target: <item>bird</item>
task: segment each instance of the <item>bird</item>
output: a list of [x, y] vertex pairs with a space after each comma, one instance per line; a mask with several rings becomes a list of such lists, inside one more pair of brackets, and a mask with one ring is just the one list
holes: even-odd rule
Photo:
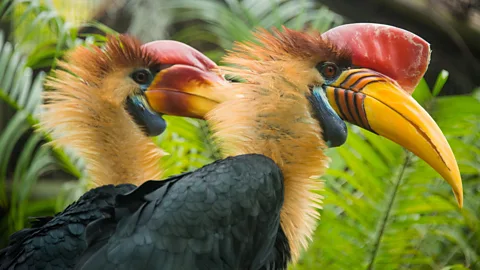
[[[349, 24], [331, 29], [325, 33], [296, 31], [286, 28], [282, 30], [258, 30], [251, 42], [237, 43], [224, 59], [225, 65], [219, 69], [241, 81], [192, 92], [186, 91], [168, 101], [173, 103], [195, 98], [188, 106], [199, 106], [208, 111], [204, 116], [213, 132], [213, 139], [219, 146], [225, 158], [194, 171], [159, 181], [147, 181], [132, 191], [117, 197], [110, 216], [89, 223], [85, 234], [89, 246], [77, 262], [76, 269], [286, 269], [287, 265], [297, 261], [302, 250], [307, 249], [319, 217], [322, 200], [317, 191], [322, 189], [324, 183], [317, 178], [325, 173], [329, 160], [325, 153], [326, 148], [342, 146], [348, 136], [345, 120], [402, 145], [430, 164], [451, 186], [460, 208], [463, 202], [462, 182], [454, 155], [442, 132], [431, 117], [410, 95], [427, 69], [430, 58], [429, 44], [415, 34], [396, 27], [376, 24]], [[161, 113], [165, 102], [163, 98], [170, 90], [153, 88], [144, 92], [151, 109]], [[217, 98], [221, 101], [207, 109], [202, 98], [208, 101]]]
[[[8, 246], [0, 251], [0, 269], [73, 269], [76, 260], [86, 247], [84, 232], [87, 225], [91, 222], [109, 215], [108, 206], [113, 206], [116, 195], [129, 192], [148, 179], [158, 179], [161, 175], [159, 160], [163, 153], [148, 137], [160, 135], [166, 129], [166, 123], [162, 116], [150, 109], [142, 94], [152, 83], [155, 75], [162, 76], [155, 81], [156, 88], [168, 87], [172, 90], [181, 91], [215, 83], [224, 79], [211, 70], [217, 65], [198, 51], [188, 45], [175, 41], [167, 40], [157, 41], [154, 48], [145, 49], [136, 38], [127, 35], [107, 36], [107, 41], [103, 49], [97, 46], [81, 46], [68, 53], [45, 83], [47, 90], [44, 94], [45, 103], [42, 108], [38, 130], [53, 135], [51, 144], [55, 147], [69, 147], [85, 160], [87, 174], [91, 189], [64, 210], [54, 216], [33, 218], [32, 227], [17, 232], [12, 235]], [[184, 105], [180, 110], [189, 110]], [[176, 108], [173, 103], [169, 108]]]

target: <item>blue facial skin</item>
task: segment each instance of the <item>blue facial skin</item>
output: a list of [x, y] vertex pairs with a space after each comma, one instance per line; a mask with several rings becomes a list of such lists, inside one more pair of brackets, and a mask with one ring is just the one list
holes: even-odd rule
[[145, 106], [141, 99], [137, 96], [127, 98], [127, 109], [132, 116], [138, 126], [139, 126], [143, 129], [148, 136], [157, 136], [164, 132], [166, 128], [166, 123], [162, 116], [162, 115], [152, 112], [147, 108]]
[[[166, 121], [162, 117], [162, 115], [150, 110], [144, 102], [144, 100], [139, 96], [132, 96], [127, 98], [126, 105], [127, 110], [132, 116], [136, 124], [140, 126], [148, 136], [157, 136], [164, 132], [166, 128]], [[147, 83], [140, 85], [142, 92], [147, 91], [146, 90], [153, 80], [153, 76], [151, 72]]]
[[344, 144], [347, 138], [347, 128], [345, 123], [338, 115], [334, 110], [329, 103], [324, 90], [321, 86], [314, 86], [312, 90], [312, 94], [309, 98], [310, 103], [311, 103], [315, 113], [315, 115], [318, 120], [319, 121], [323, 131], [323, 138], [327, 145], [327, 146], [331, 148], [340, 146]]

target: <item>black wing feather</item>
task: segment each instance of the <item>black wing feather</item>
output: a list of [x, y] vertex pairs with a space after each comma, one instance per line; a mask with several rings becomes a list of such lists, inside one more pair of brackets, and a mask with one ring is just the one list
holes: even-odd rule
[[[88, 228], [87, 237], [92, 240], [84, 256], [79, 262], [77, 269], [246, 269], [274, 269], [276, 259], [275, 250], [280, 220], [280, 210], [283, 203], [283, 179], [280, 169], [272, 160], [264, 156], [251, 154], [228, 158], [206, 166], [194, 172], [161, 181], [148, 182], [126, 195], [118, 196], [115, 217], [109, 218], [113, 222], [118, 223], [112, 236], [107, 242], [104, 238], [89, 238], [88, 234], [96, 233]], [[132, 206], [137, 207], [133, 212]]]
[[62, 212], [52, 217], [43, 217], [35, 219], [33, 227], [21, 230], [13, 234], [10, 238], [9, 245], [0, 251], [0, 270], [13, 269], [73, 269], [76, 261], [87, 247], [84, 237], [85, 228], [90, 222], [110, 215], [107, 210], [115, 204], [115, 196], [118, 194], [123, 194], [134, 189], [135, 185], [108, 185], [91, 190], [86, 193], [74, 203], [70, 205]]

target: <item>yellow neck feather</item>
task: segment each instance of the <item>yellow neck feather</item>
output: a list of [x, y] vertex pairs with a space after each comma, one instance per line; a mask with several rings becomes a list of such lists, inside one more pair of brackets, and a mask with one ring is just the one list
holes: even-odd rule
[[123, 103], [117, 100], [118, 92], [114, 91], [108, 91], [95, 85], [88, 85], [81, 79], [63, 71], [57, 71], [57, 79], [50, 78], [47, 85], [56, 91], [45, 92], [45, 97], [48, 101], [41, 115], [40, 129], [52, 133], [54, 146], [73, 148], [77, 154], [85, 160], [88, 178], [94, 186], [128, 183], [138, 185], [150, 179], [159, 179], [161, 172], [158, 162], [163, 153], [139, 128], [125, 109]]
[[[218, 91], [226, 91], [236, 97], [221, 104], [207, 115], [207, 119], [214, 133], [213, 138], [217, 141], [225, 156], [253, 153], [262, 154], [273, 159], [283, 172], [285, 189], [285, 199], [281, 214], [281, 225], [290, 243], [293, 261], [297, 260], [301, 250], [306, 248], [312, 237], [319, 215], [318, 210], [321, 206], [322, 198], [317, 192], [323, 188], [323, 182], [311, 178], [323, 174], [329, 160], [323, 151], [326, 147], [321, 137], [321, 129], [318, 123], [310, 113], [309, 105], [304, 93], [299, 88], [292, 90], [297, 83], [278, 77], [278, 73], [274, 72], [260, 76], [233, 68], [225, 68], [241, 76], [250, 83], [234, 84], [227, 89], [223, 87]], [[255, 81], [257, 77], [261, 77], [261, 81]]]

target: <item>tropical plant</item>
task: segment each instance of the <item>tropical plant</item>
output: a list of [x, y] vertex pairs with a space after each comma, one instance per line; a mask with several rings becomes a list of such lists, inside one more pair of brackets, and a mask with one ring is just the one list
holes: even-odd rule
[[[62, 55], [65, 50], [84, 43], [103, 42], [104, 36], [89, 36], [81, 39], [77, 34], [78, 29], [69, 24], [59, 15], [51, 3], [42, 1], [25, 1], [2, 1], [0, 5], [0, 20], [11, 22], [15, 27], [13, 33], [16, 42], [14, 46], [0, 30], [0, 100], [11, 107], [16, 111], [15, 115], [0, 134], [0, 193], [0, 208], [7, 213], [6, 218], [2, 218], [0, 225], [3, 243], [9, 234], [24, 227], [29, 216], [51, 214], [64, 208], [66, 204], [77, 198], [83, 191], [82, 185], [64, 186], [60, 193], [29, 203], [33, 190], [38, 188], [37, 181], [39, 177], [54, 170], [62, 170], [73, 177], [82, 178], [82, 163], [67, 149], [53, 149], [44, 143], [49, 140], [47, 135], [39, 133], [32, 133], [33, 128], [38, 122], [37, 116], [40, 111], [41, 95], [43, 88], [43, 82], [46, 75], [42, 69], [47, 71], [55, 65], [55, 60]], [[7, 167], [16, 164], [13, 173], [7, 175]], [[16, 160], [10, 159], [16, 150], [21, 149]]]

